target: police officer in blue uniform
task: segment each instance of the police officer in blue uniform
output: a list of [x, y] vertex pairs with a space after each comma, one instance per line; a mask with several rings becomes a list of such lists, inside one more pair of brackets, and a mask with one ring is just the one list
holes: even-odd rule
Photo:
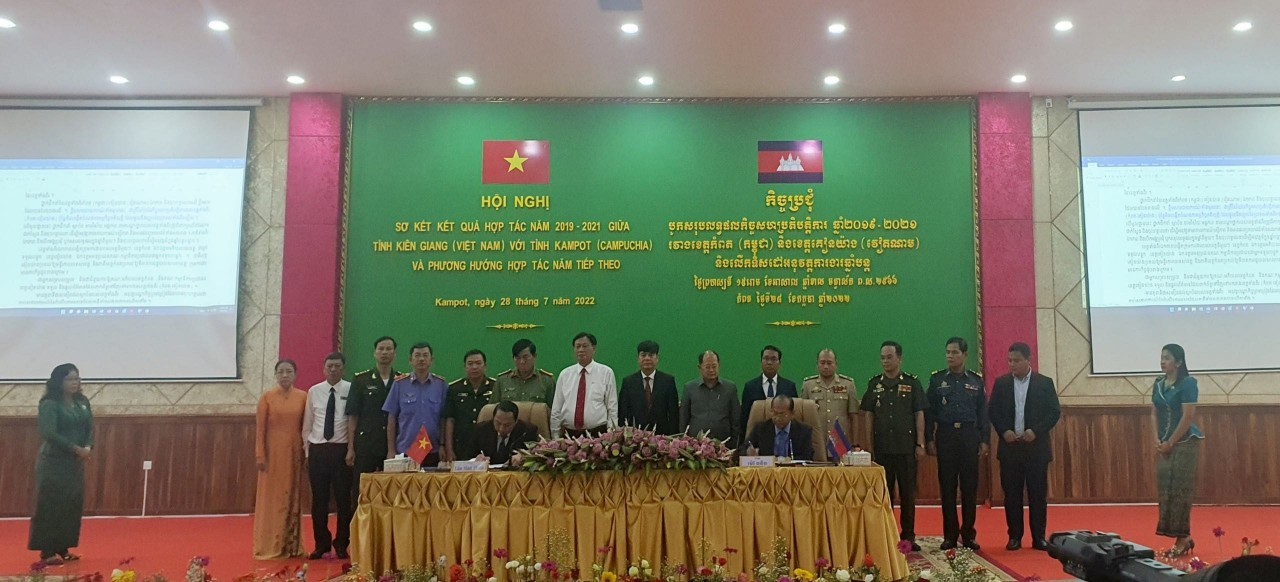
[[[928, 454], [937, 456], [944, 534], [943, 550], [955, 548], [959, 538], [967, 548], [977, 551], [980, 547], [975, 538], [976, 504], [980, 455], [985, 456], [988, 451], [989, 431], [984, 380], [981, 375], [966, 368], [968, 346], [965, 338], [951, 337], [946, 342], [947, 368], [932, 373], [927, 393], [928, 403], [925, 416], [925, 434]], [[956, 494], [957, 480], [961, 493], [963, 523], [956, 523]]]

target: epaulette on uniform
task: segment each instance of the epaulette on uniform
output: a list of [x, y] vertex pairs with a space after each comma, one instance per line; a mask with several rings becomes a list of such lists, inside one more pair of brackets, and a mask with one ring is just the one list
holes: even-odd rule
[[508, 369], [498, 374], [498, 377], [506, 376], [512, 374], [514, 371], [514, 369]]
[[848, 380], [852, 382], [853, 380], [852, 378], [846, 375], [837, 373], [837, 378], [842, 378]]
[[909, 373], [902, 371], [904, 372], [900, 372], [900, 376], [901, 375], [908, 378], [915, 379], [919, 379], [914, 375]]
[[978, 377], [979, 378], [983, 378], [982, 374], [978, 372], [971, 369], [968, 370], [968, 372]]
[[805, 377], [802, 381], [807, 381], [819, 378], [819, 375], [810, 375], [812, 376]]
[[549, 377], [554, 377], [554, 375], [550, 372], [545, 369], [539, 369], [538, 372]]

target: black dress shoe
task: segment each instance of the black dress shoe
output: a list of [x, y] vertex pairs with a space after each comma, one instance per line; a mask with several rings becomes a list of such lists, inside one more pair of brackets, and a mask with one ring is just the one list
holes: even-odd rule
[[1036, 539], [1032, 541], [1032, 546], [1034, 550], [1044, 551], [1048, 552], [1049, 546], [1044, 539]]
[[349, 559], [349, 554], [347, 550], [336, 550], [336, 557], [339, 559]]
[[307, 555], [307, 559], [312, 560], [319, 560], [324, 558], [326, 551], [317, 550]]
[[1020, 539], [1010, 539], [1006, 545], [1006, 550], [1012, 551], [1016, 551], [1021, 549], [1022, 545]]
[[940, 544], [940, 550], [948, 550], [957, 548], [957, 542], [949, 540]]
[[979, 551], [982, 547], [974, 540], [963, 540], [963, 546], [975, 552]]
[[920, 552], [921, 548], [915, 540], [911, 540], [911, 548], [913, 552]]

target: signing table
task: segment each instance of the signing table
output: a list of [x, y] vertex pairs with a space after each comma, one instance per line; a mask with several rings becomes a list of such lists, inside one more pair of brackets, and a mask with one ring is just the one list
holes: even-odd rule
[[752, 568], [780, 535], [787, 543], [796, 566], [812, 568], [817, 557], [827, 558], [836, 566], [859, 565], [868, 553], [891, 580], [908, 574], [905, 557], [897, 551], [898, 534], [881, 467], [733, 468], [726, 470], [668, 470], [626, 474], [610, 470], [558, 475], [519, 472], [371, 474], [361, 478], [360, 501], [351, 527], [353, 561], [373, 573], [432, 562], [442, 555], [450, 562], [493, 560], [493, 551], [502, 548], [515, 557], [545, 547], [547, 532], [557, 529], [567, 532], [576, 551], [580, 571], [587, 574], [601, 546], [614, 547], [607, 568], [645, 559], [655, 563], [699, 565], [699, 547], [704, 538], [716, 553], [727, 547], [739, 550], [727, 556], [732, 574]]

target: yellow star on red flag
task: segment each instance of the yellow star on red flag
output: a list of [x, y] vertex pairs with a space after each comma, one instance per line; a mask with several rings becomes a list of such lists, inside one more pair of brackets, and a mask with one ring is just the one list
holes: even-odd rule
[[525, 157], [520, 157], [519, 150], [514, 150], [512, 157], [502, 158], [509, 163], [508, 173], [514, 170], [520, 170], [523, 174], [524, 170], [523, 163], [529, 158]]

